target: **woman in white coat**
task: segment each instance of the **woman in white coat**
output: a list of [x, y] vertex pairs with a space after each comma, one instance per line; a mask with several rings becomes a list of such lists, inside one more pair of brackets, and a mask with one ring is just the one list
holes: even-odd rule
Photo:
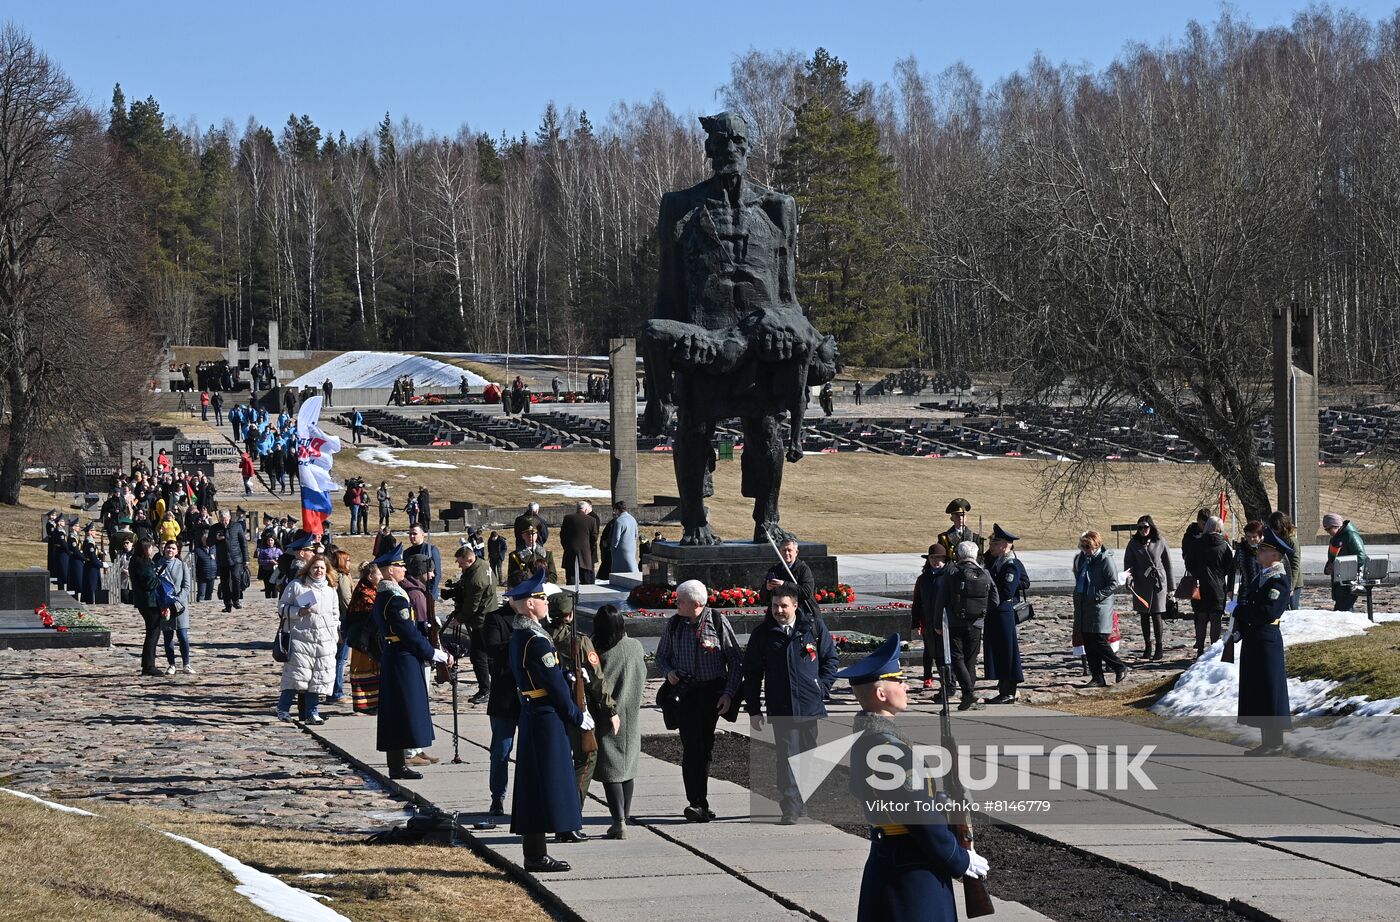
[[281, 679], [281, 693], [277, 708], [278, 719], [291, 721], [291, 706], [294, 696], [298, 704], [298, 718], [306, 723], [319, 724], [324, 722], [318, 711], [320, 696], [330, 694], [334, 688], [339, 624], [339, 599], [335, 589], [328, 581], [329, 562], [325, 556], [317, 555], [305, 564], [299, 575], [286, 584], [278, 602], [283, 627], [289, 634], [289, 648]]

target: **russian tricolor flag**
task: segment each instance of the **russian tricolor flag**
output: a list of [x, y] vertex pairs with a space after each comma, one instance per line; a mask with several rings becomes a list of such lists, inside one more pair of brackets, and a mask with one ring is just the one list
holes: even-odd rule
[[332, 496], [338, 488], [330, 476], [334, 454], [340, 450], [340, 440], [323, 432], [318, 424], [323, 398], [317, 395], [304, 401], [299, 408], [297, 418], [297, 438], [302, 506], [302, 526], [305, 531], [324, 535], [324, 524], [333, 510]]

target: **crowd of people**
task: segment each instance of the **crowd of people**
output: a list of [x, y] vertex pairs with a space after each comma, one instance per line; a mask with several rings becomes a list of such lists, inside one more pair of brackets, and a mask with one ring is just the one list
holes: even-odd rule
[[[527, 870], [563, 871], [569, 864], [549, 854], [547, 842], [583, 842], [581, 806], [594, 780], [601, 784], [612, 819], [606, 837], [626, 838], [640, 750], [640, 709], [648, 670], [641, 644], [627, 635], [625, 610], [610, 604], [596, 612], [590, 637], [576, 629], [573, 594], [560, 587], [637, 569], [637, 522], [620, 502], [606, 526], [587, 500], [563, 517], [556, 536], [564, 567], [556, 563], [549, 525], [532, 502], [513, 521], [514, 550], [501, 532], [468, 531], [447, 562], [432, 537], [426, 487], [408, 494], [409, 529], [402, 544], [389, 523], [393, 505], [386, 481], [376, 490], [381, 522], [369, 557], [358, 564], [328, 536], [304, 532], [292, 519], [273, 519], [253, 535], [241, 510], [220, 509], [207, 477], [179, 471], [161, 454], [152, 473], [142, 462], [116, 484], [95, 522], [82, 526], [54, 512], [47, 518], [50, 574], [85, 600], [95, 601], [104, 568], [117, 570], [122, 600], [138, 609], [145, 625], [141, 669], [147, 676], [191, 672], [191, 606], [218, 598], [227, 612], [239, 609], [254, 574], [277, 609], [278, 719], [322, 723], [322, 705], [348, 700], [351, 713], [373, 716], [392, 778], [413, 779], [436, 761], [429, 689], [432, 682], [459, 682], [459, 661], [470, 666], [476, 688], [467, 705], [484, 706], [490, 725], [489, 813], [511, 816], [511, 830], [523, 837]], [[707, 794], [718, 722], [747, 716], [755, 733], [772, 726], [781, 823], [795, 823], [805, 807], [787, 758], [811, 747], [837, 677], [851, 678], [862, 702], [892, 717], [908, 697], [896, 661], [839, 671], [835, 639], [820, 615], [813, 573], [791, 537], [778, 545], [781, 558], [756, 587], [767, 613], [742, 644], [725, 612], [708, 604], [709, 588], [692, 579], [676, 587], [676, 611], [662, 628], [654, 662], [664, 681], [657, 699], [668, 726], [679, 732], [685, 820], [702, 824], [716, 818]], [[1073, 564], [1074, 643], [1083, 653], [1091, 688], [1122, 680], [1127, 672], [1114, 598], [1126, 586], [1141, 629], [1140, 662], [1162, 659], [1164, 621], [1189, 602], [1198, 654], [1209, 640], [1242, 639], [1240, 716], [1264, 731], [1257, 753], [1278, 752], [1290, 713], [1278, 618], [1298, 601], [1300, 559], [1295, 529], [1284, 514], [1246, 524], [1237, 543], [1227, 540], [1221, 519], [1204, 508], [1180, 541], [1186, 572], [1177, 580], [1167, 542], [1151, 515], [1140, 516], [1123, 556], [1123, 573], [1097, 530], [1083, 533]], [[1032, 615], [1029, 575], [1014, 551], [1019, 537], [997, 522], [986, 539], [967, 524], [973, 504], [960, 497], [947, 505], [949, 525], [930, 546], [914, 591], [911, 628], [924, 639], [923, 686], [967, 711], [1016, 701], [1023, 677], [1017, 625]], [[1337, 556], [1366, 557], [1355, 525], [1330, 513], [1324, 519], [1335, 608], [1350, 609], [1355, 591], [1336, 571]], [[351, 533], [364, 533], [370, 486], [351, 481]], [[975, 695], [980, 657], [983, 679], [996, 681], [996, 695], [983, 702]], [[509, 812], [505, 801], [513, 753], [517, 774]], [[163, 636], [166, 666], [155, 664]]]

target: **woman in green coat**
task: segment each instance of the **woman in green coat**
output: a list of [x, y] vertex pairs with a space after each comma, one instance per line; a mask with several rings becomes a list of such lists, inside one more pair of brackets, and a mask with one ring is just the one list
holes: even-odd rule
[[611, 691], [620, 721], [620, 729], [616, 735], [599, 735], [596, 767], [592, 778], [603, 783], [606, 797], [613, 822], [606, 834], [607, 839], [626, 839], [626, 819], [630, 812], [634, 780], [638, 772], [640, 753], [640, 707], [647, 674], [644, 651], [640, 641], [626, 635], [624, 616], [616, 605], [601, 606], [594, 618], [592, 640], [600, 661], [602, 678]]

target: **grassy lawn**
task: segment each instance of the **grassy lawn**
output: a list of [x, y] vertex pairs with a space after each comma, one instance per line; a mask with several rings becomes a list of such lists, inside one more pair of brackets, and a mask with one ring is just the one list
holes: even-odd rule
[[1400, 623], [1391, 622], [1377, 625], [1362, 635], [1295, 645], [1287, 649], [1287, 661], [1290, 674], [1308, 679], [1327, 679], [1343, 683], [1331, 693], [1335, 697], [1362, 695], [1373, 700], [1400, 697]]
[[[809, 456], [785, 469], [782, 499], [783, 524], [807, 540], [825, 541], [834, 553], [921, 552], [948, 523], [943, 509], [953, 496], [966, 496], [973, 502], [972, 524], [986, 534], [995, 521], [1019, 533], [1021, 549], [1071, 548], [1083, 529], [1130, 521], [1145, 511], [1153, 514], [1174, 546], [1207, 490], [1202, 484], [1205, 468], [1129, 463], [1113, 465], [1114, 479], [1091, 505], [1097, 511], [1088, 519], [1059, 516], [1037, 496], [1036, 462], [927, 459], [848, 453]], [[596, 452], [524, 452], [393, 449], [399, 460], [455, 465], [450, 469], [395, 467], [359, 460], [359, 450], [347, 444], [335, 461], [337, 482], [358, 474], [374, 485], [386, 479], [400, 511], [409, 488], [429, 487], [436, 510], [455, 499], [515, 508], [535, 499], [545, 505], [570, 501], [548, 491], [551, 485], [527, 482], [525, 477], [547, 477], [608, 490], [609, 455]], [[0, 567], [43, 566], [46, 551], [37, 538], [37, 521], [49, 507], [67, 508], [72, 496], [25, 488], [18, 507], [0, 506]], [[740, 462], [719, 462], [715, 474], [716, 495], [709, 500], [712, 522], [725, 538], [748, 539], [752, 534], [752, 503], [740, 495]], [[1321, 470], [1323, 508], [1345, 510], [1364, 532], [1390, 528], [1384, 514], [1365, 491], [1345, 485], [1343, 470]], [[644, 500], [676, 493], [671, 455], [649, 452], [639, 458], [639, 493]], [[256, 503], [260, 511], [299, 515], [298, 499]], [[349, 519], [337, 499], [334, 523], [343, 528]], [[665, 537], [678, 538], [679, 526], [663, 526]], [[405, 521], [398, 511], [393, 525], [401, 532]], [[348, 549], [359, 555], [361, 542], [351, 541]]]
[[[1071, 548], [1084, 529], [1131, 521], [1145, 511], [1154, 515], [1173, 545], [1208, 491], [1202, 484], [1203, 468], [1148, 464], [1114, 464], [1115, 479], [1092, 506], [1096, 511], [1090, 520], [1059, 517], [1037, 497], [1037, 463], [1008, 460], [922, 459], [847, 453], [809, 456], [784, 470], [782, 517], [785, 526], [807, 539], [825, 541], [835, 553], [921, 552], [948, 523], [943, 510], [953, 496], [966, 496], [973, 502], [972, 525], [988, 533], [994, 521], [1018, 532], [1022, 549]], [[399, 460], [454, 464], [457, 469], [395, 468], [361, 461], [349, 445], [336, 457], [336, 476], [360, 475], [373, 484], [388, 480], [401, 510], [407, 489], [428, 486], [439, 508], [452, 498], [513, 507], [535, 499], [544, 504], [568, 501], [522, 478], [541, 475], [608, 490], [610, 457], [605, 453], [563, 452], [467, 452], [439, 449], [393, 450]], [[717, 463], [714, 495], [709, 501], [712, 521], [723, 537], [748, 539], [752, 534], [752, 501], [740, 496], [740, 462]], [[1382, 513], [1364, 492], [1344, 486], [1340, 470], [1323, 470], [1323, 507], [1345, 509], [1364, 531], [1389, 527]], [[655, 495], [675, 495], [674, 469], [669, 453], [646, 453], [639, 458], [639, 494], [645, 502]], [[667, 537], [675, 537], [679, 527], [663, 529]]]
[[235, 883], [212, 858], [125, 818], [87, 817], [65, 813], [6, 794], [0, 794], [0, 890], [5, 896], [0, 919], [51, 920], [150, 920], [156, 919], [243, 920], [273, 919], [234, 891]]
[[330, 906], [349, 918], [359, 920], [546, 920], [550, 917], [525, 890], [463, 848], [425, 845], [364, 845], [361, 838], [235, 822], [226, 817], [159, 809], [84, 802], [79, 805], [101, 816], [95, 818], [68, 814], [0, 793], [0, 892], [6, 895], [0, 919], [49, 920], [133, 920], [180, 919], [241, 921], [271, 918], [234, 891], [235, 882], [212, 859], [157, 832], [175, 833], [221, 850], [296, 887], [331, 898]]

